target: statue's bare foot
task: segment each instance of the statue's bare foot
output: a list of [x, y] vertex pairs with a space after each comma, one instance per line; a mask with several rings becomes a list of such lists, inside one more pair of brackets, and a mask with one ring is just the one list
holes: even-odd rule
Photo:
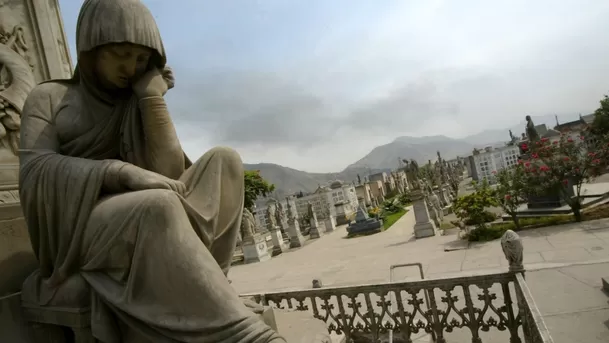
[[264, 309], [264, 307], [248, 298], [243, 298], [243, 302], [246, 307], [256, 314], [260, 314], [263, 313]]

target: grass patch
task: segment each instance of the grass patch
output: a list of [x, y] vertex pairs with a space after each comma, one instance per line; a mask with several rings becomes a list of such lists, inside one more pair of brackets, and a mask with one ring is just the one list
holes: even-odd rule
[[440, 229], [442, 230], [446, 230], [451, 229], [456, 227], [453, 223], [449, 222], [442, 222], [440, 225]]
[[406, 209], [402, 209], [397, 212], [389, 214], [383, 219], [383, 231], [388, 229], [398, 220], [404, 215], [408, 212]]
[[[518, 231], [538, 228], [543, 227], [560, 225], [574, 223], [575, 219], [573, 215], [553, 215], [555, 216], [550, 216], [534, 218], [524, 218], [520, 219], [520, 228], [516, 228], [515, 224], [511, 221], [507, 222], [494, 223], [483, 227], [473, 229], [468, 235], [467, 237], [469, 241], [488, 241], [498, 239], [508, 230]], [[582, 221], [601, 219], [609, 217], [609, 204], [602, 204], [589, 209], [582, 210]]]

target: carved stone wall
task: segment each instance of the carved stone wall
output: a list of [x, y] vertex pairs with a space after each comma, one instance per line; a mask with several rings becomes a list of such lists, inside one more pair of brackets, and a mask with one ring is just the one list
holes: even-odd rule
[[18, 185], [19, 162], [17, 157], [21, 114], [26, 97], [37, 83], [50, 79], [69, 78], [73, 70], [59, 7], [58, 0], [0, 0], [0, 276], [0, 296], [18, 291], [24, 278], [36, 267], [37, 263], [30, 245], [28, 231], [24, 221], [19, 202]]

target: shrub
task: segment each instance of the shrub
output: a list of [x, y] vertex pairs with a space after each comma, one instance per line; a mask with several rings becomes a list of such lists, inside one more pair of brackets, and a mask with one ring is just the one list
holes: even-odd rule
[[497, 205], [497, 202], [487, 182], [484, 181], [480, 184], [475, 184], [475, 192], [461, 197], [456, 200], [453, 206], [454, 212], [458, 219], [459, 219], [467, 225], [474, 225], [478, 227], [484, 226], [487, 223], [495, 220], [495, 215], [486, 209]]

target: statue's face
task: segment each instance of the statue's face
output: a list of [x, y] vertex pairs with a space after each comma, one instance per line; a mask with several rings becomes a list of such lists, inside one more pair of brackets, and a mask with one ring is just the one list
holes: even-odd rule
[[146, 71], [152, 52], [149, 48], [138, 45], [127, 43], [122, 43], [118, 44], [108, 44], [98, 48], [95, 68], [97, 76], [103, 85], [111, 89], [122, 89], [127, 88]]

